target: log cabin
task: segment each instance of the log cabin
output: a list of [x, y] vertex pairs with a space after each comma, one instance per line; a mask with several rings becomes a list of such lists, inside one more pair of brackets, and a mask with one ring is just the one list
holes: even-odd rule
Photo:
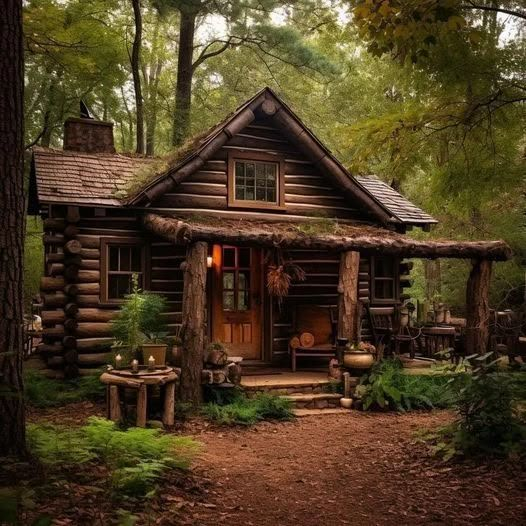
[[[33, 147], [30, 176], [29, 213], [41, 215], [44, 227], [45, 267], [41, 282], [43, 339], [39, 349], [49, 365], [69, 377], [87, 373], [107, 362], [111, 341], [111, 322], [130, 287], [131, 274], [138, 273], [142, 288], [167, 296], [169, 308], [165, 318], [173, 331], [182, 324], [185, 348], [202, 355], [205, 341], [219, 341], [246, 362], [289, 366], [289, 339], [297, 329], [298, 309], [310, 312], [311, 332], [328, 325], [321, 317], [333, 316], [339, 335], [354, 338], [359, 317], [364, 339], [369, 337], [356, 306], [360, 303], [376, 306], [398, 305], [407, 298], [403, 289], [411, 284], [409, 258], [461, 257], [474, 260], [469, 291], [473, 347], [479, 341], [487, 308], [487, 288], [492, 261], [510, 258], [510, 249], [502, 242], [421, 241], [408, 236], [407, 231], [417, 226], [426, 231], [437, 221], [377, 177], [352, 175], [274, 92], [266, 87], [208, 132], [201, 134], [167, 159], [153, 159], [115, 152], [112, 124], [89, 118], [70, 118], [65, 122], [63, 149]], [[267, 292], [267, 268], [284, 263], [302, 268], [306, 279], [292, 282], [287, 295], [279, 301]]]

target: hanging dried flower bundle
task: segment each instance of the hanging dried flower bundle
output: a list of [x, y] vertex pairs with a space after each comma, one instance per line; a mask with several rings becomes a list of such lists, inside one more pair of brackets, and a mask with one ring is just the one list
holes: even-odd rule
[[284, 261], [283, 255], [279, 249], [277, 249], [275, 259], [276, 263], [270, 264], [267, 271], [267, 289], [270, 295], [278, 298], [279, 304], [288, 295], [291, 282], [296, 281], [303, 281], [306, 279], [306, 275], [302, 268], [290, 261]]

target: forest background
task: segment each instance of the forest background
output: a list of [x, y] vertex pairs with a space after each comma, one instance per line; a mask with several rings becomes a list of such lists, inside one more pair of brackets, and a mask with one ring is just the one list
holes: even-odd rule
[[[61, 148], [63, 121], [69, 116], [78, 116], [79, 98], [85, 101], [96, 118], [113, 121], [117, 150], [142, 155], [164, 156], [191, 136], [212, 126], [265, 85], [274, 89], [354, 174], [377, 174], [440, 221], [430, 234], [414, 231], [410, 235], [467, 239], [505, 239], [515, 251], [514, 260], [496, 266], [491, 306], [513, 306], [524, 302], [526, 253], [525, 196], [526, 13], [521, 1], [404, 0], [299, 0], [285, 3], [272, 0], [27, 0], [23, 9], [26, 52], [25, 121], [27, 153], [34, 144]], [[441, 299], [462, 313], [468, 264], [460, 261], [417, 262], [412, 293], [415, 299]], [[42, 266], [41, 226], [38, 218], [28, 218], [26, 235], [25, 302], [37, 293]]]

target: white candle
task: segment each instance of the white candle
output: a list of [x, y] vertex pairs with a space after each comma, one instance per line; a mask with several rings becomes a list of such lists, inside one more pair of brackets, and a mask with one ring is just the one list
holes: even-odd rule
[[136, 359], [135, 358], [132, 362], [132, 371], [134, 372], [138, 372], [138, 360]]
[[150, 369], [154, 369], [155, 365], [155, 360], [153, 356], [151, 354], [148, 360], [148, 366]]
[[120, 368], [122, 363], [122, 356], [119, 354], [117, 354], [115, 358], [115, 363], [117, 368]]

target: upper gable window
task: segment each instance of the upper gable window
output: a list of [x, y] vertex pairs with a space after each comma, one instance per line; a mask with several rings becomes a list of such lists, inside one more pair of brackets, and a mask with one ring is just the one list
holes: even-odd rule
[[236, 201], [260, 201], [260, 202], [277, 204], [278, 191], [278, 181], [279, 167], [278, 163], [270, 163], [258, 161], [239, 160], [235, 160], [234, 192]]
[[283, 175], [282, 160], [276, 160], [273, 156], [253, 155], [244, 152], [232, 156], [229, 160], [229, 176], [228, 180], [229, 188], [228, 196], [229, 200], [229, 205], [239, 207], [264, 208], [282, 208], [284, 204], [284, 188], [282, 179]]

